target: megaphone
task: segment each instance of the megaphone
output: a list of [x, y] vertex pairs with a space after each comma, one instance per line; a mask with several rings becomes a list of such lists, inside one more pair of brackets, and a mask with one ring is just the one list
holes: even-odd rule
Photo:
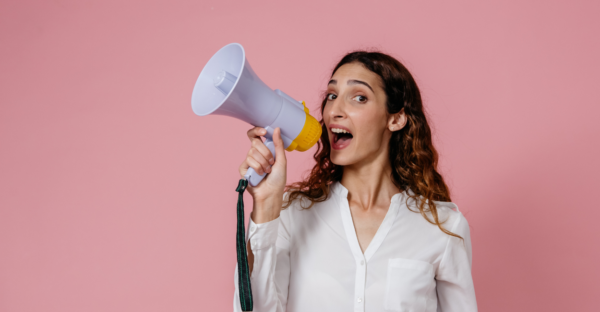
[[[257, 76], [246, 59], [244, 49], [240, 44], [232, 43], [222, 48], [212, 56], [201, 72], [196, 82], [192, 96], [192, 108], [195, 114], [202, 116], [213, 114], [230, 116], [244, 121], [252, 125], [267, 129], [265, 144], [275, 157], [275, 149], [272, 139], [274, 128], [281, 128], [281, 136], [287, 151], [305, 151], [311, 148], [319, 139], [322, 131], [320, 123], [310, 114], [304, 102], [297, 101], [278, 89], [272, 90]], [[253, 186], [257, 186], [267, 174], [259, 175], [250, 167], [245, 176], [246, 180]]]

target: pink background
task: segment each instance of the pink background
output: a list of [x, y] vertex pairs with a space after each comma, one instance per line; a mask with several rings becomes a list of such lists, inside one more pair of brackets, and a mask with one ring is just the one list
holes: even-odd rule
[[[441, 168], [452, 189], [453, 198], [470, 221], [474, 253], [473, 274], [480, 311], [599, 311], [600, 215], [595, 191], [599, 185], [600, 83], [600, 4], [596, 1], [288, 1], [77, 1], [69, 0], [41, 1], [5, 0], [0, 3], [0, 311], [229, 311], [232, 306], [237, 168], [247, 152], [246, 124], [226, 117], [196, 117], [190, 107], [191, 89], [202, 67], [214, 52], [229, 42], [241, 42], [255, 71], [270, 86], [306, 101], [314, 113], [332, 67], [344, 53], [360, 48], [377, 48], [402, 60], [414, 75], [421, 88], [434, 127], [435, 141], [441, 153]], [[289, 182], [296, 180], [311, 166], [311, 153], [289, 153]]]

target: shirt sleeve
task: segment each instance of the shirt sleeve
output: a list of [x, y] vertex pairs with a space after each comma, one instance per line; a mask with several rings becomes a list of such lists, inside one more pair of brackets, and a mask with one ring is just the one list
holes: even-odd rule
[[[254, 255], [253, 269], [250, 277], [253, 300], [254, 312], [282, 312], [286, 309], [290, 272], [290, 249], [289, 245], [290, 237], [288, 228], [280, 215], [280, 217], [267, 223], [255, 224], [250, 218], [248, 229], [247, 241], [250, 241], [250, 246]], [[237, 269], [237, 264], [234, 275], [235, 290], [234, 297], [234, 312], [241, 312], [238, 284]]]
[[459, 215], [452, 228], [451, 232], [461, 236], [464, 240], [456, 237], [450, 236], [447, 243], [446, 250], [436, 273], [438, 304], [437, 312], [477, 312], [477, 307], [473, 282], [471, 273], [472, 255], [471, 243], [469, 226], [467, 221], [460, 212]]

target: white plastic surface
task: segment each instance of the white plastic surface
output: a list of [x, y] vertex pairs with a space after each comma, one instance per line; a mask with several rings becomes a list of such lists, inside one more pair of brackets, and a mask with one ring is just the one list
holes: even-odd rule
[[[265, 128], [272, 134], [273, 129], [280, 127], [285, 149], [299, 135], [305, 123], [306, 115], [301, 104], [280, 90], [274, 91], [261, 81], [250, 66], [245, 57], [245, 52], [241, 44], [233, 43], [220, 49], [207, 63], [197, 79], [192, 96], [192, 108], [195, 114], [202, 116], [213, 114], [230, 116], [244, 121], [252, 125]], [[251, 179], [257, 180], [255, 172]], [[248, 181], [253, 185], [251, 180]]]

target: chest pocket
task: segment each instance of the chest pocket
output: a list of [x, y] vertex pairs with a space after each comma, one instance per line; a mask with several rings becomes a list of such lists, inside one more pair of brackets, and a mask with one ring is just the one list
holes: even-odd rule
[[422, 261], [409, 259], [395, 258], [388, 261], [387, 281], [384, 300], [384, 308], [388, 311], [413, 312], [423, 312], [436, 311], [437, 302], [429, 300], [430, 293], [435, 286], [434, 273], [433, 266], [429, 263]]

